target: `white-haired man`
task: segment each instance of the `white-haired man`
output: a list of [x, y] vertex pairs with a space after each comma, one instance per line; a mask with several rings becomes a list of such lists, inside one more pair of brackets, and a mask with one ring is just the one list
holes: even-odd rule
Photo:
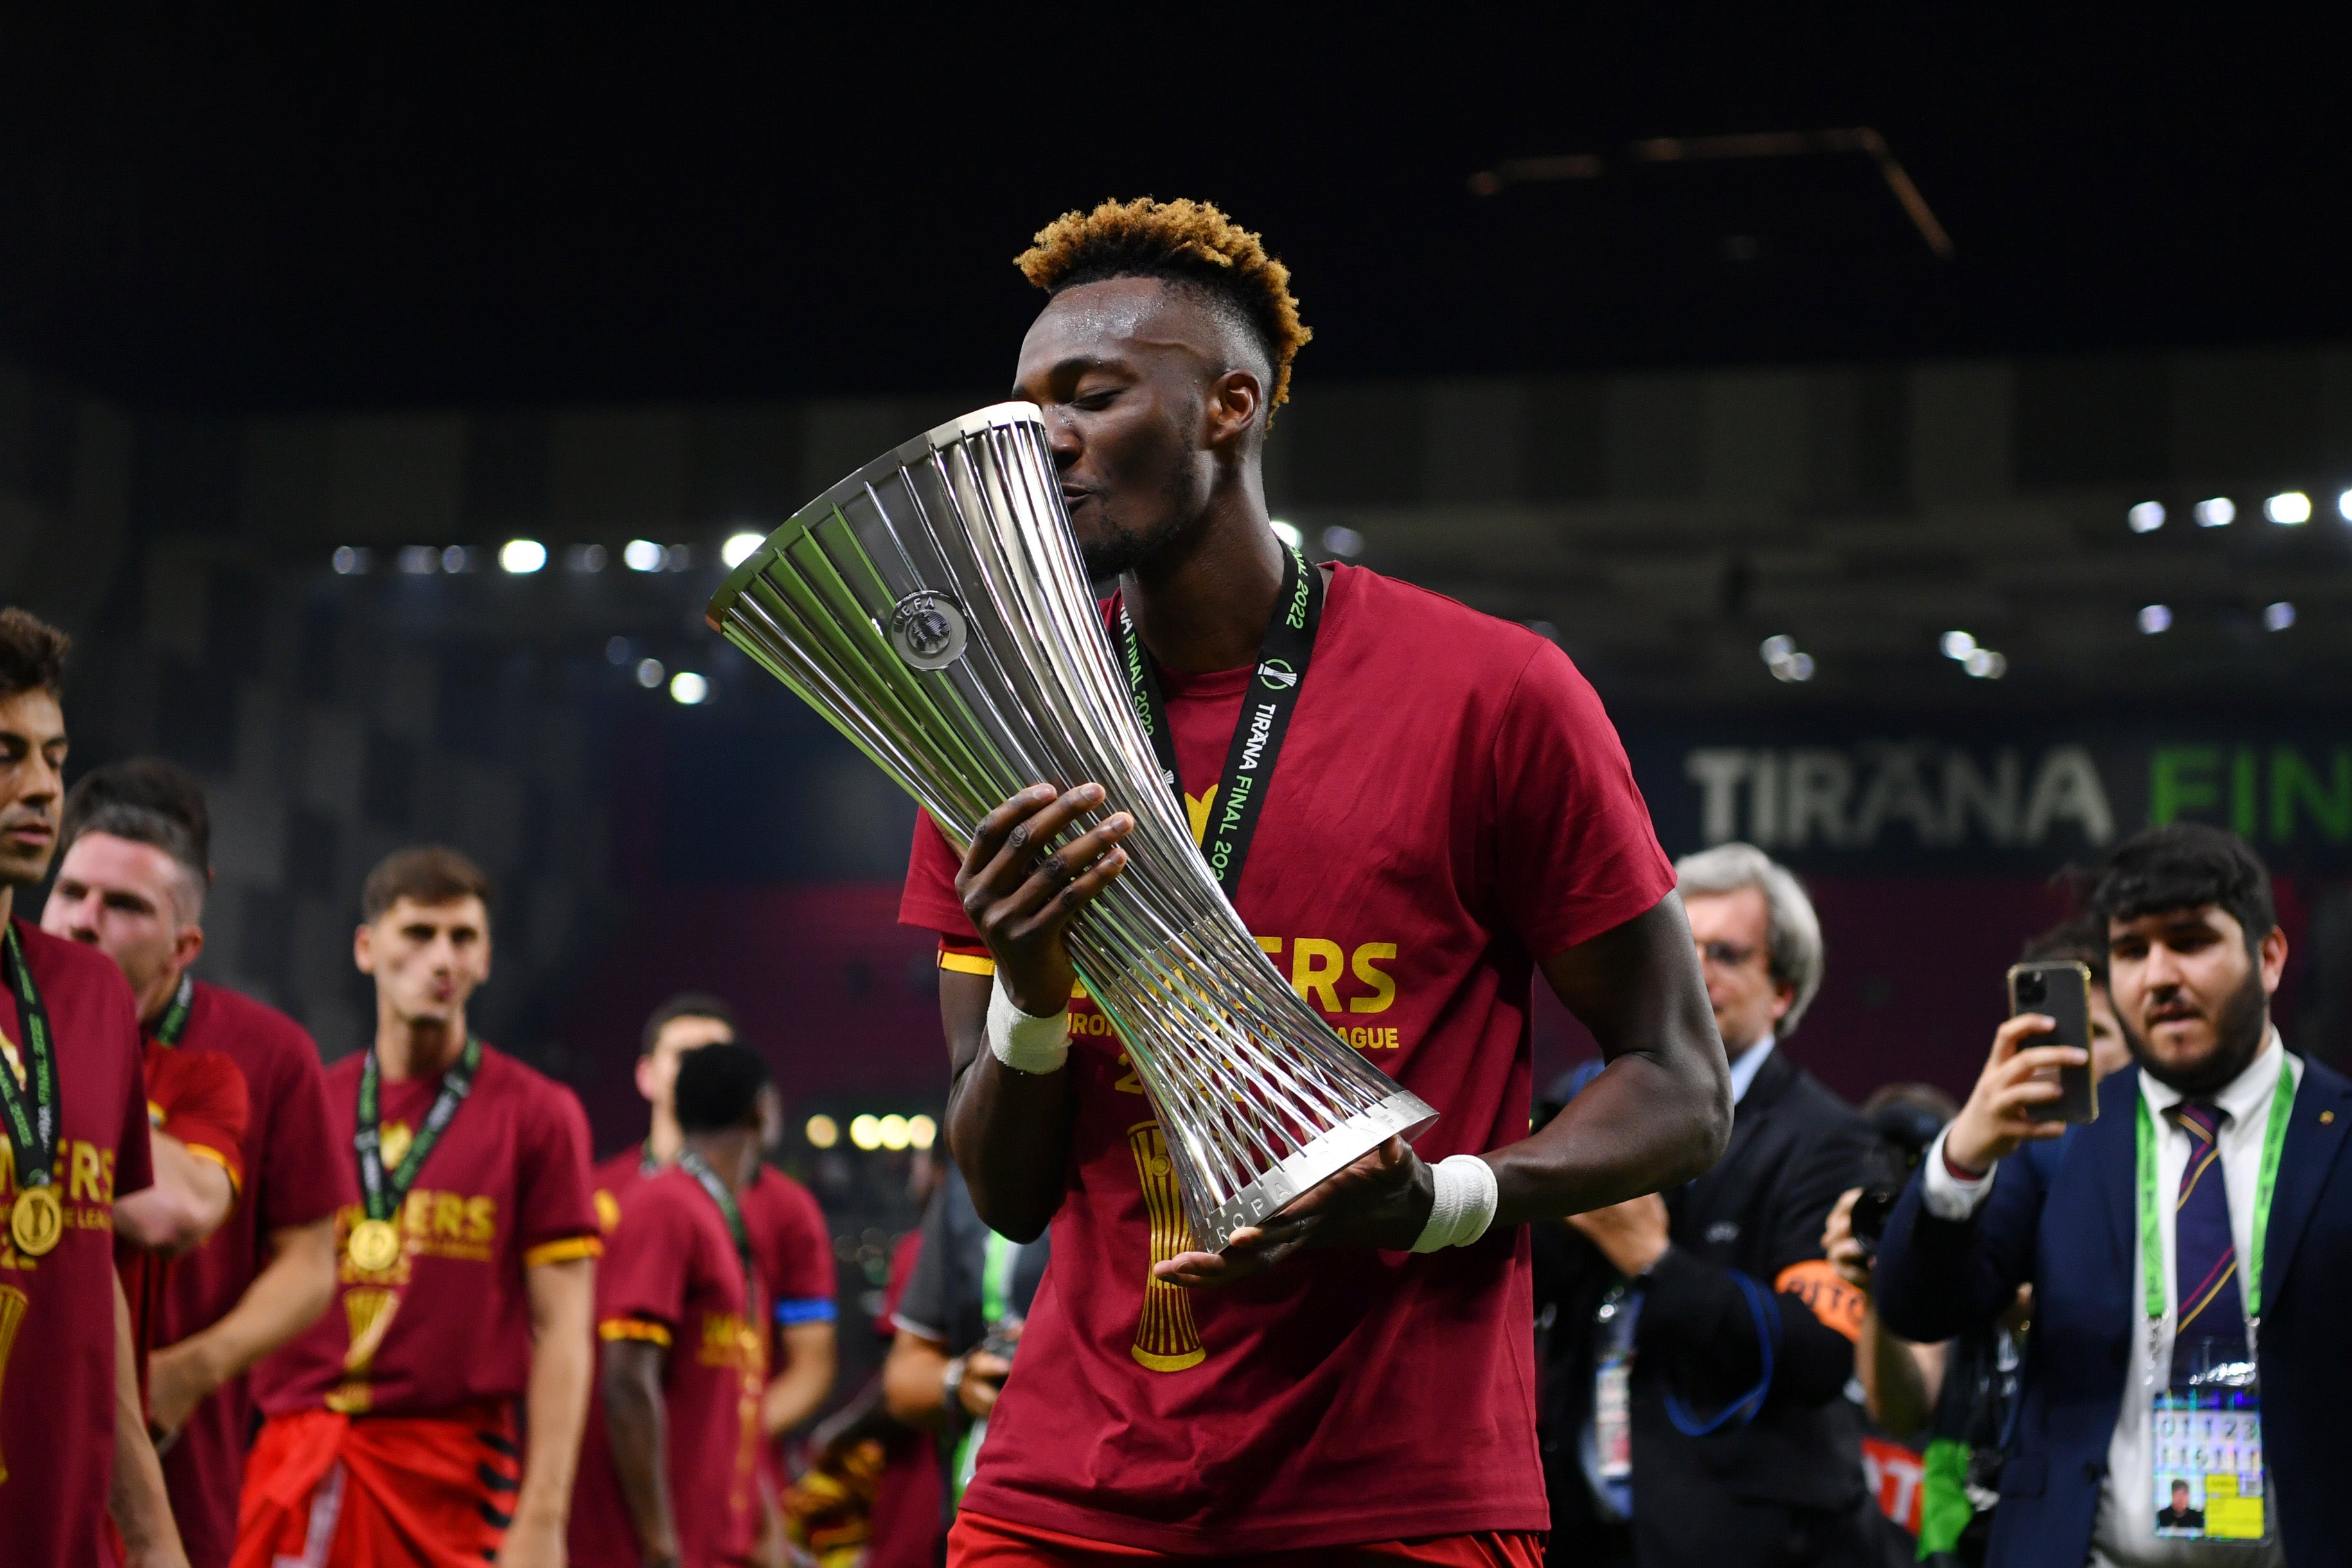
[[1572, 1218], [1597, 1252], [1590, 1266], [1618, 1274], [1596, 1322], [1555, 1328], [1594, 1339], [1585, 1466], [1598, 1508], [1555, 1511], [1555, 1551], [1568, 1520], [1597, 1516], [1592, 1541], [1576, 1543], [1590, 1558], [1649, 1563], [1864, 1563], [1874, 1560], [1874, 1531], [1859, 1462], [1857, 1417], [1844, 1396], [1865, 1300], [1824, 1261], [1820, 1238], [1831, 1207], [1858, 1179], [1867, 1131], [1853, 1112], [1779, 1049], [1814, 997], [1822, 975], [1820, 923], [1798, 879], [1753, 846], [1733, 842], [1683, 858], [1675, 870], [1732, 1078], [1736, 1120], [1728, 1149], [1714, 1168], [1679, 1189]]

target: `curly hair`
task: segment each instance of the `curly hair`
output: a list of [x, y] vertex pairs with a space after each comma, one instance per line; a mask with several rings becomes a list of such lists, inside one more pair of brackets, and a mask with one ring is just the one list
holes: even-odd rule
[[0, 608], [0, 698], [39, 688], [57, 697], [62, 695], [64, 667], [70, 647], [70, 638], [20, 607]]
[[1128, 277], [1155, 277], [1194, 289], [1237, 318], [1265, 351], [1276, 379], [1268, 400], [1268, 416], [1287, 399], [1295, 354], [1313, 337], [1299, 317], [1287, 267], [1266, 252], [1260, 235], [1242, 228], [1213, 204], [1183, 199], [1165, 203], [1145, 196], [1128, 202], [1106, 200], [1087, 213], [1069, 211], [1036, 234], [1032, 246], [1014, 261], [1030, 283], [1053, 295], [1079, 285]]

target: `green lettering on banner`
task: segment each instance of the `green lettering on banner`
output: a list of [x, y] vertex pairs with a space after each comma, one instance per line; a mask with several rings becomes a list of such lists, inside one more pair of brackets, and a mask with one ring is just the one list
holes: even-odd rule
[[2259, 790], [2256, 772], [2257, 756], [2253, 748], [2241, 746], [2235, 752], [2232, 759], [2231, 826], [2241, 837], [2252, 841], [2257, 832]]
[[2220, 764], [2220, 749], [2212, 747], [2175, 747], [2157, 748], [2151, 755], [2149, 768], [2150, 791], [2149, 825], [2160, 827], [2179, 819], [2184, 812], [2214, 808], [2221, 804], [2216, 775]]
[[2331, 756], [2331, 777], [2324, 782], [2297, 747], [2279, 745], [2272, 750], [2269, 800], [2270, 832], [2274, 842], [2288, 843], [2295, 836], [2297, 803], [2306, 810], [2323, 839], [2340, 844], [2352, 840], [2352, 747], [2336, 747]]

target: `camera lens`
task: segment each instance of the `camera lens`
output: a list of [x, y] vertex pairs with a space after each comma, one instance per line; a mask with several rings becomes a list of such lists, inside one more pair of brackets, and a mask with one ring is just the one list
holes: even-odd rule
[[2019, 976], [2017, 993], [2020, 1003], [2039, 1004], [2047, 998], [2047, 984], [2045, 977], [2041, 972], [2029, 972]]

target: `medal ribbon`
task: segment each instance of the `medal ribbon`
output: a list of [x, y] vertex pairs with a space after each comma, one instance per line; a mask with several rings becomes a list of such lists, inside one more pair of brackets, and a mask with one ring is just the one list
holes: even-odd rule
[[165, 1047], [176, 1047], [184, 1035], [191, 1015], [193, 1001], [193, 977], [184, 971], [172, 1000], [159, 1019], [153, 1032], [154, 1038]]
[[[1296, 546], [1286, 546], [1286, 570], [1202, 836], [1202, 849], [1213, 874], [1230, 899], [1236, 893], [1267, 789], [1308, 665], [1326, 596], [1322, 575]], [[1164, 779], [1182, 808], [1184, 800], [1166, 704], [1153, 662], [1137, 636], [1129, 608], [1122, 602], [1119, 614], [1121, 649], [1135, 713], [1151, 744]]]
[[5, 957], [8, 981], [18, 1009], [27, 1082], [21, 1090], [13, 1072], [0, 1065], [0, 1114], [4, 1114], [13, 1151], [16, 1184], [26, 1188], [50, 1186], [53, 1179], [59, 1112], [59, 1095], [54, 1048], [48, 1019], [13, 921], [5, 923]]
[[747, 1301], [753, 1276], [752, 1253], [747, 1228], [735, 1195], [712, 1166], [692, 1149], [681, 1151], [677, 1163], [680, 1169], [690, 1175], [718, 1207], [730, 1230], [746, 1277]]
[[388, 1220], [397, 1211], [415, 1182], [421, 1167], [468, 1093], [481, 1061], [483, 1047], [478, 1037], [469, 1036], [460, 1059], [445, 1073], [437, 1094], [397, 1169], [387, 1176], [381, 1156], [380, 1064], [372, 1045], [362, 1071], [353, 1146], [357, 1156], [366, 1214], [370, 1220]]
[[[2242, 1269], [2244, 1311], [2250, 1328], [2259, 1329], [2262, 1309], [2263, 1269], [2265, 1241], [2283, 1145], [2295, 1092], [2295, 1082], [2283, 1049], [2278, 1081], [2272, 1103], [2256, 1182], [2250, 1243]], [[2167, 1303], [2155, 1128], [2146, 1096], [2137, 1096], [2137, 1207], [2143, 1269], [2145, 1311], [2152, 1331], [2164, 1316]]]

